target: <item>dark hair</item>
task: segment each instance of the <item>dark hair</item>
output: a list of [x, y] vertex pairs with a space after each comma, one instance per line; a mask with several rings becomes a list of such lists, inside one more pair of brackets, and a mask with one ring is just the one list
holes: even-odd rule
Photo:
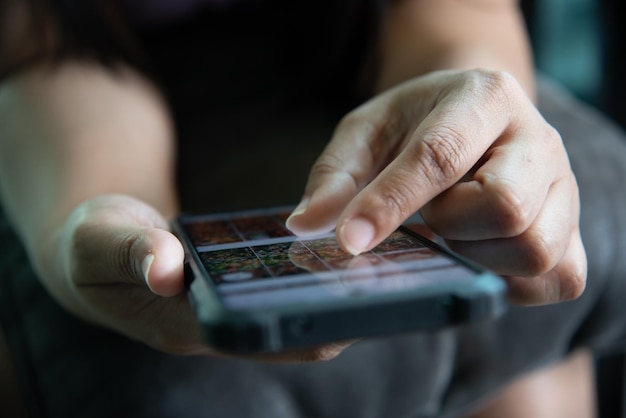
[[[53, 8], [54, 16], [59, 25], [61, 54], [75, 54], [91, 56], [105, 62], [120, 59], [136, 65], [141, 59], [141, 48], [137, 41], [125, 16], [121, 9], [117, 0], [83, 0], [79, 1], [65, 0], [44, 0], [57, 4]], [[43, 0], [28, 0], [34, 2]]]
[[[121, 62], [129, 65], [154, 78], [161, 78], [153, 70], [172, 61], [170, 56], [158, 60], [167, 50], [176, 52], [180, 47], [172, 46], [169, 38], [158, 44], [152, 39], [146, 40], [146, 34], [131, 23], [121, 0], [0, 0], [0, 12], [19, 7], [26, 9], [28, 16], [25, 30], [37, 45], [26, 54], [19, 53], [11, 59], [3, 59], [0, 51], [0, 81], [7, 73], [15, 71], [38, 61], [57, 62], [68, 57], [78, 57], [92, 59], [109, 66]], [[315, 32], [314, 37], [301, 37], [309, 43], [294, 45], [293, 51], [309, 46], [313, 49], [324, 49], [328, 73], [343, 73], [343, 79], [353, 84], [356, 67], [373, 67], [372, 49], [378, 30], [377, 18], [381, 17], [384, 0], [332, 0], [298, 3], [291, 0], [266, 0], [266, 12], [271, 14], [286, 7], [293, 9], [306, 21], [306, 26], [295, 23], [289, 26], [300, 32]], [[372, 71], [360, 71], [362, 80], [355, 80], [361, 85], [371, 85]], [[205, 36], [211, 28], [200, 22], [200, 35]], [[0, 15], [0, 41], [2, 36], [2, 25], [8, 18]], [[220, 24], [222, 14], [218, 13], [216, 23]], [[321, 68], [311, 68], [311, 72], [321, 72]], [[310, 64], [302, 62], [303, 67]]]
[[[116, 0], [0, 0], [0, 29], [0, 37], [13, 39], [13, 44], [5, 47], [0, 53], [0, 79], [24, 67], [40, 61], [54, 62], [72, 56], [95, 59], [104, 64], [110, 65], [116, 62], [125, 62], [136, 67], [145, 67], [146, 63], [141, 48]], [[16, 13], [20, 18], [16, 24], [11, 21]], [[9, 30], [17, 30], [15, 34], [5, 33]]]

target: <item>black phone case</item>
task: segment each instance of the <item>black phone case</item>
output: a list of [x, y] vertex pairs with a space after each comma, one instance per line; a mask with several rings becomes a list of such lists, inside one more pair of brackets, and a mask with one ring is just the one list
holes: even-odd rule
[[184, 246], [187, 259], [185, 265], [189, 299], [203, 328], [207, 344], [221, 351], [243, 354], [284, 351], [289, 349], [357, 338], [374, 337], [409, 332], [434, 330], [496, 318], [506, 310], [506, 286], [502, 279], [407, 228], [400, 227], [426, 246], [477, 272], [477, 278], [461, 285], [432, 285], [425, 289], [370, 296], [366, 299], [351, 299], [333, 300], [315, 305], [296, 306], [292, 305], [279, 308], [268, 308], [246, 311], [229, 310], [224, 305], [188, 236], [182, 231], [181, 222], [176, 222], [173, 227]]

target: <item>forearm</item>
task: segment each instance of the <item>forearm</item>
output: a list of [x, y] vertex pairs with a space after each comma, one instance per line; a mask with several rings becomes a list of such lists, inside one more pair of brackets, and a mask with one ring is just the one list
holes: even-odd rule
[[[45, 260], [52, 245], [50, 241], [61, 228], [72, 209], [88, 198], [107, 193], [124, 193], [140, 198], [170, 216], [176, 212], [176, 197], [173, 184], [173, 155], [172, 132], [167, 112], [157, 92], [138, 75], [128, 70], [112, 72], [94, 64], [71, 62], [54, 69], [33, 69], [5, 82], [0, 88], [0, 192], [3, 204], [32, 258], [36, 268], [50, 268], [50, 263]], [[63, 281], [45, 283], [52, 292], [64, 299]], [[44, 274], [43, 281], [59, 275]]]
[[534, 98], [534, 82], [532, 58], [522, 17], [516, 1], [512, 0], [399, 0], [390, 4], [383, 26], [380, 40], [381, 64], [377, 87], [380, 91], [415, 76], [440, 69], [465, 69], [482, 68], [507, 71], [517, 78], [530, 96]]

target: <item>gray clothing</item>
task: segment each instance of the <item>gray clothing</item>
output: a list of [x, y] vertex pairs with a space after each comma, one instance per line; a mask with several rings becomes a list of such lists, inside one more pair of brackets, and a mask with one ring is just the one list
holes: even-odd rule
[[[323, 364], [277, 365], [242, 360], [175, 356], [160, 353], [116, 334], [79, 321], [60, 308], [39, 283], [20, 244], [6, 219], [0, 213], [0, 319], [11, 348], [27, 404], [33, 417], [145, 417], [328, 418], [390, 418], [453, 417], [471, 410], [520, 374], [559, 360], [578, 346], [600, 350], [625, 349], [626, 339], [626, 198], [626, 140], [623, 133], [601, 115], [579, 103], [554, 85], [543, 82], [539, 89], [539, 109], [562, 134], [581, 188], [582, 210], [581, 226], [589, 260], [588, 286], [583, 296], [575, 301], [545, 307], [513, 308], [498, 321], [431, 333], [405, 335], [358, 342], [332, 361]], [[374, 36], [363, 20], [346, 12], [341, 19], [325, 14], [324, 6], [344, 8], [344, 2], [328, 2], [321, 8], [305, 1], [301, 9], [282, 13], [272, 10], [204, 16], [194, 24], [142, 34], [142, 41], [174, 113], [180, 143], [178, 177], [183, 210], [210, 210], [297, 203], [309, 168], [326, 143], [339, 117], [357, 102], [359, 70], [368, 61], [366, 35]], [[352, 17], [350, 30], [344, 31], [348, 17]]]
[[[253, 417], [257, 418], [348, 417], [454, 417], [475, 407], [499, 388], [522, 373], [556, 361], [578, 347], [590, 347], [595, 350], [624, 349], [626, 342], [626, 228], [626, 188], [622, 185], [626, 175], [626, 140], [614, 125], [555, 86], [544, 82], [540, 86], [539, 107], [547, 119], [561, 132], [580, 185], [582, 204], [581, 228], [589, 259], [588, 287], [577, 301], [541, 307], [511, 309], [505, 316], [494, 322], [424, 334], [405, 335], [359, 342], [332, 361], [323, 364], [277, 365], [241, 360], [174, 356], [161, 353], [107, 331], [87, 325], [67, 314], [47, 294], [37, 280], [20, 245], [4, 217], [0, 222], [0, 318], [10, 344], [28, 405], [34, 416], [51, 417]], [[236, 177], [230, 185], [242, 195], [261, 184], [277, 185], [289, 203], [296, 202], [309, 161], [302, 161], [302, 166], [292, 163], [296, 187], [290, 189], [278, 174], [257, 172], [254, 183], [246, 185], [247, 177]], [[289, 143], [284, 138], [298, 132], [298, 127], [258, 122], [259, 130], [279, 138], [287, 154], [309, 148]], [[304, 142], [311, 136], [310, 152], [315, 154], [325, 141], [311, 132], [310, 125], [300, 119]], [[242, 154], [239, 143], [230, 155], [223, 149], [224, 164]], [[279, 203], [279, 192], [275, 192], [261, 204]]]

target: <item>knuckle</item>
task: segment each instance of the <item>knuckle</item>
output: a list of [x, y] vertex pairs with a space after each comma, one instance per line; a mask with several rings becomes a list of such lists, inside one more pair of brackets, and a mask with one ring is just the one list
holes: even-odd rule
[[133, 279], [138, 278], [142, 276], [142, 272], [137, 269], [138, 264], [133, 262], [133, 255], [137, 246], [140, 241], [141, 237], [134, 233], [132, 234], [128, 233], [121, 238], [118, 245], [112, 246], [110, 253], [108, 255], [110, 258], [110, 263], [113, 267], [113, 270], [122, 277]]
[[374, 123], [371, 118], [365, 116], [363, 111], [359, 108], [350, 112], [343, 116], [337, 125], [335, 132], [362, 132], [366, 134], [371, 134], [378, 131], [378, 127]]
[[419, 157], [426, 160], [426, 164], [423, 169], [425, 170], [425, 177], [431, 181], [433, 186], [438, 186], [442, 183], [446, 184], [455, 181], [463, 175], [463, 171], [464, 163], [467, 159], [466, 152], [463, 146], [466, 140], [463, 134], [458, 130], [450, 126], [439, 126], [425, 134], [420, 142], [417, 150]]
[[375, 212], [384, 216], [384, 220], [379, 220], [378, 224], [384, 224], [390, 221], [394, 222], [398, 219], [405, 219], [412, 214], [414, 203], [417, 198], [417, 191], [412, 181], [399, 173], [394, 175], [390, 175], [382, 189], [379, 195], [381, 210]]
[[562, 143], [562, 138], [559, 132], [551, 125], [546, 123], [544, 126], [545, 126], [545, 132], [544, 134], [546, 138], [549, 142], [554, 143], [561, 145]]
[[466, 82], [477, 89], [486, 90], [498, 96], [505, 98], [509, 96], [513, 90], [517, 88], [518, 84], [512, 75], [505, 71], [499, 70], [477, 69], [466, 72]]
[[567, 301], [576, 299], [582, 295], [586, 287], [586, 265], [580, 263], [570, 269], [564, 274], [561, 275], [559, 283], [560, 283], [560, 301]]
[[525, 275], [530, 277], [543, 275], [552, 270], [557, 263], [557, 254], [560, 254], [560, 242], [549, 234], [541, 233], [537, 231], [527, 232], [527, 244], [523, 249], [526, 269]]
[[504, 106], [504, 109], [512, 110], [512, 98], [515, 97], [515, 92], [520, 89], [519, 85], [516, 80], [512, 75], [505, 71], [481, 69], [477, 69], [464, 72], [464, 79], [465, 87], [470, 91], [474, 91], [480, 96], [486, 96], [486, 102], [495, 103], [501, 110]]
[[310, 177], [319, 176], [324, 176], [329, 174], [333, 174], [342, 168], [343, 163], [341, 159], [335, 155], [331, 153], [326, 152], [320, 155], [320, 156], [311, 169], [310, 173]]
[[561, 155], [562, 157], [566, 157], [565, 147], [564, 147], [562, 138], [559, 132], [551, 125], [546, 123], [544, 126], [543, 136], [544, 140], [544, 146], [554, 154], [551, 155]]
[[547, 140], [552, 143], [555, 143], [560, 145], [563, 144], [563, 139], [561, 138], [561, 134], [556, 129], [556, 128], [548, 123], [543, 123], [544, 129], [544, 135], [546, 139]]
[[492, 221], [494, 222], [499, 234], [504, 237], [513, 237], [521, 235], [530, 225], [532, 221], [531, 214], [525, 200], [515, 189], [512, 185], [497, 178], [494, 182], [486, 183], [485, 186], [487, 194], [493, 197], [490, 203], [493, 212]]
[[313, 189], [320, 186], [320, 179], [326, 179], [330, 177], [335, 179], [340, 178], [350, 183], [353, 189], [357, 190], [362, 181], [360, 172], [352, 172], [346, 169], [346, 162], [339, 157], [331, 153], [323, 153], [318, 159], [309, 172], [309, 182], [307, 186], [308, 189]]
[[110, 259], [115, 271], [119, 272], [120, 275], [128, 277], [132, 277], [134, 272], [131, 266], [130, 260], [132, 259], [132, 249], [137, 241], [137, 237], [133, 235], [127, 235], [122, 238], [118, 246], [112, 248], [109, 255]]

